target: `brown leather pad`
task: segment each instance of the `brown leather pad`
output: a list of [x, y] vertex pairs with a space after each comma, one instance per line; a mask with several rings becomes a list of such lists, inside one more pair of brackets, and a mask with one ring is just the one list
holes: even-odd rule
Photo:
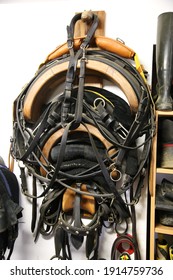
[[[124, 44], [117, 40], [112, 39], [104, 36], [95, 36], [93, 39], [91, 46], [91, 47], [95, 48], [95, 47], [108, 51], [112, 52], [122, 57], [132, 59], [134, 56], [135, 52], [130, 48]], [[65, 44], [60, 45], [48, 55], [44, 63], [46, 63], [65, 54], [69, 53], [69, 49], [68, 48], [67, 43], [63, 43]], [[78, 50], [84, 38], [85, 37], [76, 37], [78, 38], [74, 38], [73, 45], [74, 50]]]
[[[84, 214], [88, 214], [93, 215], [95, 214], [95, 201], [94, 197], [90, 196], [91, 195], [82, 194], [81, 197], [81, 203], [80, 207], [84, 212]], [[62, 210], [65, 212], [70, 212], [74, 207], [75, 193], [76, 195], [75, 191], [71, 190], [72, 189], [67, 189], [64, 194], [63, 196], [62, 205]], [[87, 192], [86, 184], [85, 186], [84, 183], [81, 187], [81, 191]]]

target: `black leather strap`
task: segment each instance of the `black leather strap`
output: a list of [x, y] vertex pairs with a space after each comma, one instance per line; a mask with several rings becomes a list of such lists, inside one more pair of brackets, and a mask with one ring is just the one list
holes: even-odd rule
[[32, 202], [32, 215], [31, 228], [31, 232], [34, 232], [37, 219], [37, 183], [36, 185], [37, 181], [36, 178], [33, 174], [32, 182], [32, 186], [33, 190], [32, 195], [33, 195]]
[[74, 115], [75, 123], [75, 128], [79, 126], [82, 121], [83, 104], [84, 91], [85, 77], [86, 58], [84, 57], [82, 57], [80, 62], [80, 66], [79, 83], [78, 92], [77, 97], [75, 111], [75, 117]]
[[[79, 228], [81, 228], [82, 224], [81, 219], [80, 207], [81, 203], [81, 196], [78, 192], [77, 194], [76, 192], [75, 197], [73, 211], [73, 215], [72, 217], [74, 221], [74, 227]], [[79, 235], [71, 234], [71, 241], [73, 245], [76, 249], [78, 249], [80, 248], [82, 244], [84, 239], [82, 235]], [[77, 183], [76, 186], [79, 190], [81, 187], [81, 183]]]
[[61, 121], [63, 125], [65, 124], [70, 107], [70, 100], [73, 87], [74, 80], [76, 76], [76, 70], [79, 59], [81, 59], [80, 67], [79, 84], [79, 90], [78, 99], [75, 117], [76, 121], [75, 123], [76, 125], [80, 123], [81, 119], [82, 109], [83, 90], [85, 73], [85, 61], [86, 63], [85, 54], [85, 50], [88, 46], [97, 28], [98, 24], [98, 19], [97, 15], [93, 14], [93, 21], [91, 26], [89, 30], [78, 51], [75, 53], [73, 49], [73, 45], [74, 27], [75, 23], [81, 18], [82, 13], [75, 15], [71, 22], [69, 27], [67, 27], [67, 31], [68, 35], [67, 43], [70, 51], [70, 59], [68, 68], [66, 76], [66, 80], [64, 94], [64, 101], [62, 106]]

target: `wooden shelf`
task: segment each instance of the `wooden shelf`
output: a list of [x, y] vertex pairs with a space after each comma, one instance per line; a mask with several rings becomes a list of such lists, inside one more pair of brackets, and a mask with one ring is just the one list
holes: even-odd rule
[[166, 175], [170, 176], [170, 174], [173, 182], [173, 169], [162, 168], [157, 166], [158, 144], [158, 139], [159, 123], [159, 118], [167, 118], [168, 116], [173, 117], [173, 111], [156, 111], [156, 133], [154, 137], [153, 138], [151, 151], [150, 172], [149, 176], [150, 176], [149, 180], [150, 198], [151, 203], [150, 204], [150, 260], [154, 260], [155, 259], [155, 255], [156, 247], [155, 249], [156, 242], [155, 237], [156, 239], [156, 234], [166, 235], [170, 235], [173, 240], [173, 227], [165, 226], [157, 223], [156, 220], [155, 199], [156, 201], [156, 186], [160, 176], [157, 175], [163, 174], [164, 178]]
[[173, 174], [173, 169], [160, 168], [156, 168], [156, 173], [165, 174]]
[[163, 117], [168, 116], [173, 116], [173, 111], [156, 111], [156, 113], [160, 116], [165, 116]]
[[173, 227], [166, 226], [159, 224], [158, 223], [155, 227], [155, 231], [156, 233], [160, 233], [164, 234], [173, 235]]

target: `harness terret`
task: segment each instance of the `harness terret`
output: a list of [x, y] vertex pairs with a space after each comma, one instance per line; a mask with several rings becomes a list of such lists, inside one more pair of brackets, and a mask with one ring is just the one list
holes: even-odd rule
[[[128, 230], [128, 224], [131, 219], [133, 225], [132, 230], [133, 246], [138, 248], [136, 232], [135, 205], [139, 200], [146, 175], [151, 142], [155, 127], [153, 107], [149, 89], [135, 52], [118, 41], [104, 37], [95, 37], [94, 34], [98, 24], [98, 17], [94, 14], [91, 26], [85, 38], [73, 38], [75, 23], [81, 18], [81, 14], [75, 15], [67, 29], [68, 38], [67, 43], [59, 47], [49, 55], [34, 77], [25, 87], [14, 103], [14, 129], [11, 148], [11, 154], [19, 163], [21, 174], [22, 192], [33, 200], [32, 232], [35, 232], [35, 241], [39, 234], [46, 235], [54, 233], [55, 241], [55, 257], [59, 259], [72, 259], [71, 244], [78, 250], [86, 239], [86, 258], [91, 259], [99, 259], [99, 238], [103, 227], [112, 227], [120, 235], [119, 226], [125, 222], [125, 227], [122, 240], [129, 239]], [[91, 84], [93, 76], [109, 81], [124, 93], [124, 99], [115, 93]], [[26, 171], [33, 177], [33, 190], [30, 194], [27, 187]], [[37, 198], [43, 198], [40, 208], [40, 215], [38, 221], [36, 216]], [[135, 259], [140, 259], [139, 249], [136, 250]], [[138, 63], [135, 69], [132, 60]], [[110, 254], [114, 259], [113, 250]], [[41, 186], [42, 191], [38, 193]]]

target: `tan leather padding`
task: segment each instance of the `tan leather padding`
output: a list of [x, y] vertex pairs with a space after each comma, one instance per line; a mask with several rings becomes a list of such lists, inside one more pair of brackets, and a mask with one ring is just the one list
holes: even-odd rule
[[98, 36], [94, 38], [96, 39], [95, 40], [96, 46], [104, 50], [109, 51], [118, 55], [125, 58], [129, 59], [133, 59], [135, 52], [130, 48], [124, 44], [117, 40], [112, 39], [107, 37], [102, 36]]
[[[83, 210], [83, 217], [86, 217], [88, 214], [92, 216], [95, 214], [95, 201], [94, 197], [89, 195], [83, 194], [82, 193], [81, 198], [80, 209]], [[66, 213], [71, 211], [74, 207], [75, 198], [76, 192], [70, 189], [67, 189], [64, 194], [63, 196], [62, 205], [62, 211], [64, 211]], [[81, 191], [87, 192], [87, 188], [85, 184], [82, 184], [81, 189]], [[73, 185], [71, 186], [75, 188], [75, 185]]]
[[[49, 155], [51, 150], [56, 143], [60, 140], [64, 132], [64, 128], [60, 128], [60, 129], [53, 133], [49, 138], [43, 147], [42, 151], [43, 155], [43, 156], [40, 157], [40, 162], [41, 160], [42, 164], [46, 166], [47, 165], [45, 160], [44, 157], [47, 159], [49, 159]], [[85, 126], [81, 124], [79, 127], [74, 130], [70, 131], [69, 133], [81, 132], [85, 132], [87, 133], [88, 131], [94, 136], [101, 141], [107, 150], [113, 145], [108, 141], [107, 141], [99, 131], [97, 128], [92, 125], [88, 124], [87, 123], [85, 128]], [[46, 176], [46, 172], [41, 166], [40, 171], [40, 173], [44, 176]], [[116, 152], [115, 149], [111, 149], [109, 153], [109, 155], [111, 155]]]
[[[117, 40], [112, 39], [104, 36], [95, 36], [92, 41], [91, 46], [91, 47], [95, 47], [108, 51], [112, 52], [120, 56], [125, 58], [132, 59], [134, 56], [135, 52], [130, 48], [124, 44]], [[59, 46], [48, 55], [44, 63], [46, 63], [65, 54], [69, 53], [69, 49], [68, 48], [67, 43], [65, 43]], [[78, 37], [73, 39], [73, 46], [74, 50], [78, 50], [83, 41], [84, 37]]]
[[[25, 98], [23, 109], [23, 113], [26, 120], [30, 122], [34, 122], [37, 120], [41, 113], [42, 106], [47, 103], [51, 96], [56, 90], [57, 86], [63, 82], [65, 82], [66, 74], [68, 67], [68, 61], [62, 63], [54, 65], [43, 72], [31, 85], [28, 90], [27, 94]], [[100, 76], [105, 79], [111, 81], [115, 84], [122, 90], [126, 97], [129, 103], [132, 112], [136, 112], [138, 108], [138, 100], [135, 92], [131, 85], [128, 81], [122, 74], [112, 67], [102, 62], [93, 60], [88, 60], [86, 64], [86, 75], [93, 73], [98, 76]], [[78, 70], [80, 67], [80, 61], [77, 66]]]

